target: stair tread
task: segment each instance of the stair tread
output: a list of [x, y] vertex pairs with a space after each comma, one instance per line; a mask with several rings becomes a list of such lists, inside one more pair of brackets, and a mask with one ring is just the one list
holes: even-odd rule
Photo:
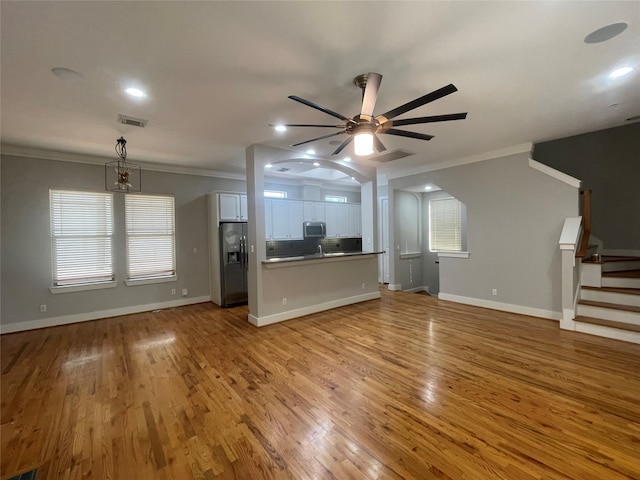
[[592, 290], [597, 291], [601, 291], [614, 293], [618, 293], [632, 295], [640, 295], [640, 288], [634, 288], [612, 287], [601, 287], [585, 286], [581, 286], [582, 289]]
[[640, 313], [640, 307], [603, 302], [588, 300], [579, 300], [578, 304], [582, 305], [613, 309], [618, 310]]
[[609, 263], [618, 262], [635, 261], [640, 260], [640, 257], [628, 256], [614, 256], [602, 255], [599, 261], [594, 261], [591, 257], [583, 259], [583, 263]]
[[614, 328], [624, 330], [636, 332], [640, 332], [640, 325], [630, 324], [631, 323], [620, 322], [602, 319], [584, 316], [576, 316], [575, 321], [579, 322], [592, 324]]

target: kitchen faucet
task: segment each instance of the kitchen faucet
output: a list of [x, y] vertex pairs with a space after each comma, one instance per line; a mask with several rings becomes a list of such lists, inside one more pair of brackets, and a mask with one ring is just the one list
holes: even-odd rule
[[323, 253], [322, 246], [320, 243], [318, 246], [318, 253], [322, 254]]

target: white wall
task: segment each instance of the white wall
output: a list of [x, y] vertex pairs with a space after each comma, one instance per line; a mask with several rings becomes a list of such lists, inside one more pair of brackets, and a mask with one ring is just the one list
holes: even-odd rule
[[[437, 185], [467, 205], [467, 244], [470, 258], [440, 258], [440, 297], [507, 310], [520, 311], [551, 318], [559, 318], [561, 310], [561, 263], [558, 242], [564, 219], [578, 214], [578, 189], [528, 166], [529, 153], [522, 153], [395, 179], [389, 182], [390, 189], [400, 189], [430, 183]], [[392, 268], [393, 284], [404, 284], [405, 278], [398, 275], [404, 273]], [[498, 296], [492, 296], [492, 289], [498, 289]]]
[[[114, 251], [116, 280], [118, 284], [116, 288], [53, 295], [49, 290], [52, 282], [49, 219], [49, 188], [65, 188], [104, 191], [104, 166], [19, 157], [2, 156], [1, 165], [2, 194], [1, 207], [2, 234], [1, 319], [3, 332], [98, 318], [137, 311], [209, 300], [209, 286], [208, 210], [206, 194], [215, 190], [245, 190], [245, 181], [149, 171], [142, 171], [142, 192], [175, 195], [176, 221], [176, 252], [177, 282], [127, 287], [124, 283], [126, 268], [126, 256], [124, 232], [124, 197], [114, 193]], [[182, 299], [180, 292], [182, 288], [188, 288], [188, 296]], [[47, 312], [40, 312], [39, 305], [47, 305]], [[178, 291], [175, 296], [170, 292], [174, 287]]]

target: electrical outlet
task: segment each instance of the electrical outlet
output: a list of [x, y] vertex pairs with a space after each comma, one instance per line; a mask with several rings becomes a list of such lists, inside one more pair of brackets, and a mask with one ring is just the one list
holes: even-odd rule
[[41, 306], [40, 304], [40, 312], [44, 312], [43, 313], [47, 311], [47, 306], [46, 304], [42, 304]]
[[496, 290], [495, 287], [492, 291], [492, 295], [495, 296], [499, 295], [498, 294], [497, 288]]
[[361, 286], [362, 289], [365, 289], [365, 283], [363, 282]]
[[182, 292], [182, 296], [185, 297], [188, 295], [188, 289], [184, 288], [183, 287], [181, 294]]
[[287, 298], [283, 298], [282, 301], [282, 305], [284, 305], [282, 306], [287, 305]]
[[175, 288], [171, 290], [171, 294], [174, 295], [176, 295], [176, 290]]

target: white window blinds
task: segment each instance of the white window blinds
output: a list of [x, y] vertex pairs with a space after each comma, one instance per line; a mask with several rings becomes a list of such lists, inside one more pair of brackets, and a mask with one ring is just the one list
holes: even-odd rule
[[113, 198], [111, 194], [75, 191], [50, 190], [50, 214], [53, 264], [53, 286], [78, 285], [105, 282], [114, 280], [112, 252], [113, 218]]
[[461, 238], [461, 204], [456, 198], [444, 198], [442, 199], [431, 199], [429, 203], [430, 227], [430, 251], [462, 251]]
[[126, 232], [127, 240], [127, 279], [137, 279], [163, 277], [175, 275], [176, 270], [175, 257], [175, 225], [174, 202], [174, 196], [133, 195], [129, 194], [125, 197]]

